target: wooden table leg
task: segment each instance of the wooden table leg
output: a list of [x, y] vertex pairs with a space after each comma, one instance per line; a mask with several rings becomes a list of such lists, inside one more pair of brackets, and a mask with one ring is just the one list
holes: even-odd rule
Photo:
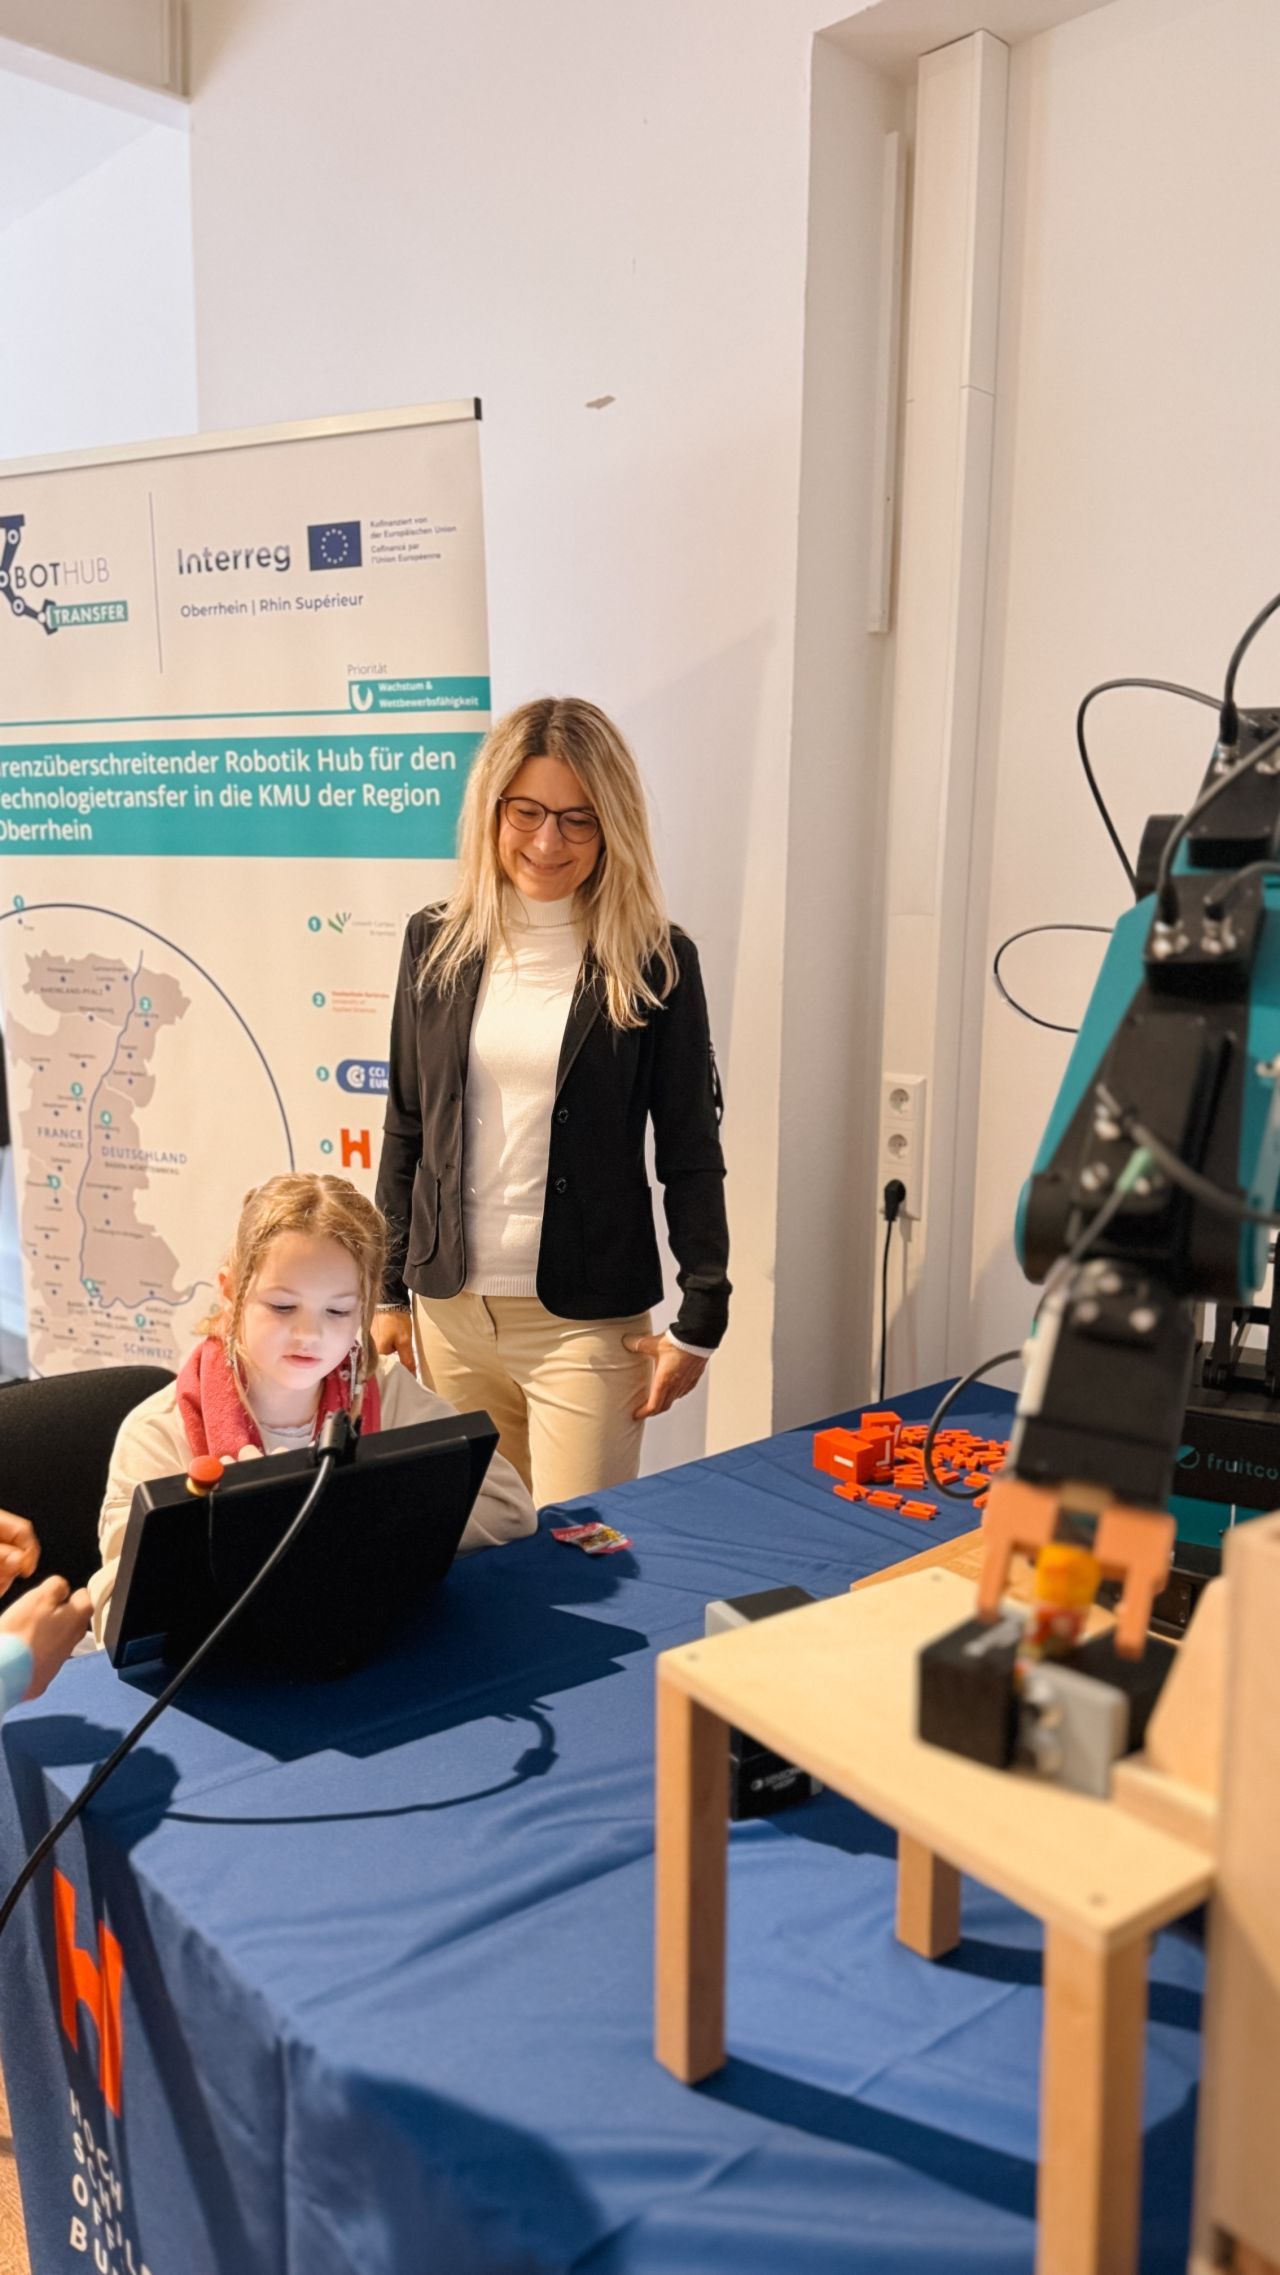
[[1108, 1954], [1091, 1947], [1062, 1928], [1048, 1925], [1045, 1936], [1043, 2037], [1036, 2275], [1134, 2275], [1138, 2255], [1142, 2135], [1142, 2084], [1147, 2003], [1148, 1941], [1142, 1937]]
[[659, 1661], [657, 1688], [656, 1948], [656, 2011], [655, 2050], [658, 2060], [686, 2083], [695, 2083], [721, 2067], [724, 2061], [724, 1996], [728, 1814], [728, 1726], [665, 1677]]
[[961, 1884], [959, 1871], [942, 1860], [926, 1845], [903, 1833], [899, 1833], [896, 1932], [899, 1940], [920, 1955], [933, 1960], [955, 1948], [960, 1940], [960, 1912]]

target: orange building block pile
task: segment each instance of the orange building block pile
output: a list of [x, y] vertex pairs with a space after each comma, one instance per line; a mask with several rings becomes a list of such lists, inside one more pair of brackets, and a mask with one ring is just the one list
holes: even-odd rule
[[[916, 1496], [928, 1487], [921, 1454], [928, 1431], [925, 1425], [904, 1425], [897, 1414], [889, 1410], [864, 1412], [857, 1430], [833, 1427], [814, 1433], [814, 1467], [836, 1479], [835, 1496], [925, 1522], [937, 1514], [934, 1504]], [[933, 1464], [936, 1476], [944, 1486], [957, 1481], [969, 1490], [979, 1488], [973, 1506], [983, 1508], [992, 1478], [1002, 1468], [1009, 1442], [980, 1438], [963, 1428], [938, 1430], [933, 1443]]]

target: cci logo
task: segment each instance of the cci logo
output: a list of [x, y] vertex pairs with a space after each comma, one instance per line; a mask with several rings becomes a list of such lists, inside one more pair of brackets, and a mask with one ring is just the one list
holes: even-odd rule
[[362, 566], [361, 522], [357, 520], [308, 526], [309, 567], [312, 571], [347, 569]]
[[98, 2081], [108, 2107], [117, 2118], [121, 2115], [123, 2054], [121, 2019], [121, 1994], [124, 1975], [121, 1945], [103, 1923], [99, 1922], [99, 1956], [97, 1962], [75, 1942], [76, 1898], [74, 1887], [56, 1867], [53, 1873], [54, 1924], [61, 2026], [73, 2049], [78, 2050], [78, 2008], [83, 2005], [94, 2024], [98, 2041]]
[[1185, 1444], [1179, 1447], [1176, 1459], [1179, 1469], [1186, 1471], [1193, 1471], [1198, 1468], [1200, 1461], [1200, 1451], [1195, 1445]]
[[340, 1088], [350, 1093], [385, 1095], [388, 1089], [389, 1063], [348, 1059], [339, 1063], [337, 1070], [337, 1078]]

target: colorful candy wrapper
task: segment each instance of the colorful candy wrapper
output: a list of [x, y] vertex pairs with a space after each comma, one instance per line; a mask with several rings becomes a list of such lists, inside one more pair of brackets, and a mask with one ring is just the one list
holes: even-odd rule
[[591, 1555], [611, 1554], [628, 1548], [632, 1545], [630, 1538], [607, 1524], [600, 1522], [592, 1522], [552, 1529], [552, 1537], [559, 1541], [579, 1548]]

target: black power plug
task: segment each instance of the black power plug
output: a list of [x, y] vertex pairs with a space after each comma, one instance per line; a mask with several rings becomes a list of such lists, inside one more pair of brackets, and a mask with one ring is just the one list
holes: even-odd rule
[[907, 1196], [907, 1187], [901, 1179], [895, 1178], [886, 1183], [883, 1191], [882, 1206], [886, 1229], [884, 1248], [881, 1266], [881, 1327], [879, 1381], [879, 1396], [882, 1403], [885, 1395], [888, 1319], [888, 1278], [889, 1256], [893, 1225], [897, 1220]]

